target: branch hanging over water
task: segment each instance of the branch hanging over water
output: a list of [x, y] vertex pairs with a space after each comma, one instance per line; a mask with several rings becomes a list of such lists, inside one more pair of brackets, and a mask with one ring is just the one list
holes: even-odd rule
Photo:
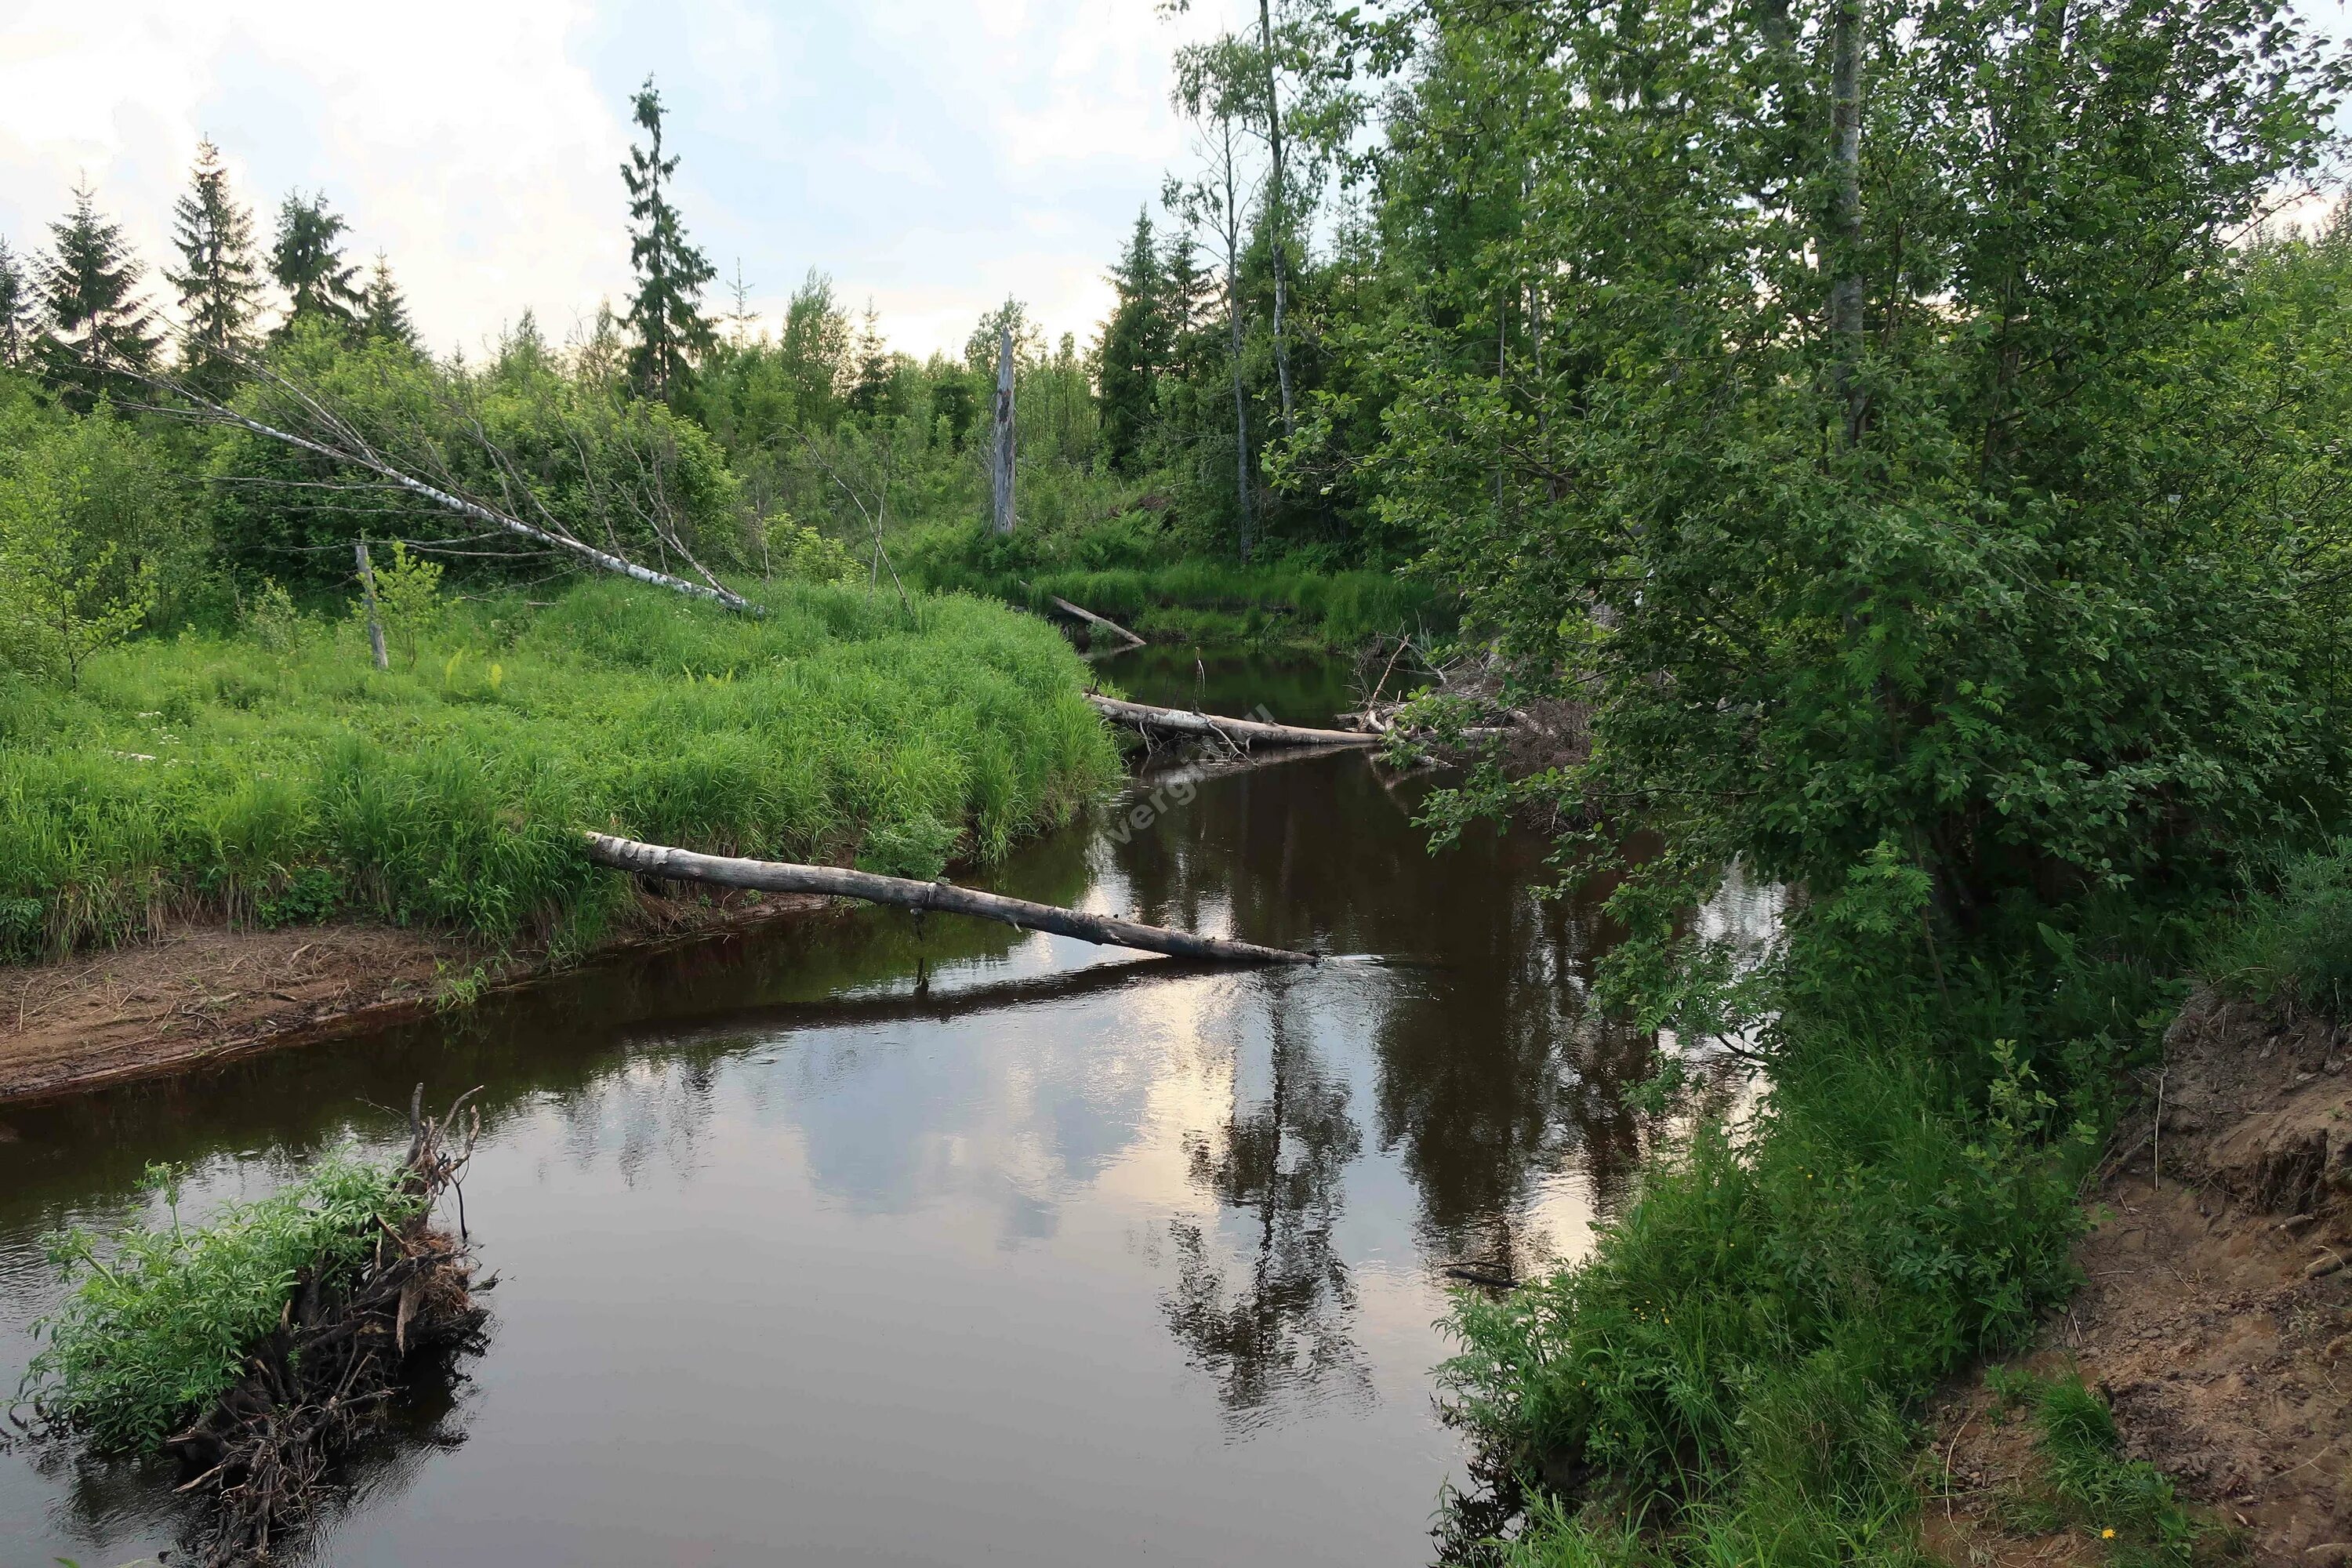
[[848, 898], [919, 910], [936, 910], [964, 914], [1105, 945], [1117, 945], [1178, 957], [1265, 964], [1303, 964], [1319, 962], [1318, 955], [1141, 924], [961, 888], [943, 881], [924, 882], [844, 868], [713, 856], [595, 833], [586, 833], [587, 853], [592, 861], [652, 878], [696, 881], [765, 891], [811, 893]]

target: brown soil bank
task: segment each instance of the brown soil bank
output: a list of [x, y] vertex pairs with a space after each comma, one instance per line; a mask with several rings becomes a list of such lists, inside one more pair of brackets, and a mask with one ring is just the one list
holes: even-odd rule
[[[2045, 1373], [2074, 1368], [2109, 1397], [2128, 1455], [2152, 1462], [2219, 1522], [2240, 1529], [2256, 1562], [2308, 1568], [2352, 1565], [2352, 1029], [2319, 1018], [2286, 1016], [2206, 993], [2191, 1002], [2168, 1036], [2167, 1058], [2146, 1110], [2123, 1129], [2091, 1199], [2095, 1226], [2077, 1251], [2087, 1282], [2029, 1363]], [[1953, 1401], [1941, 1416], [1937, 1468], [1949, 1479], [1926, 1510], [1931, 1545], [1953, 1563], [2005, 1565], [2073, 1559], [2080, 1550], [2003, 1526], [2029, 1445], [1990, 1415], [1991, 1396], [1981, 1386]]]
[[[534, 948], [500, 950], [444, 933], [350, 923], [268, 930], [190, 923], [169, 927], [154, 941], [33, 966], [0, 966], [0, 1103], [58, 1097], [128, 1079], [191, 1069], [255, 1051], [330, 1039], [383, 1026], [550, 971], [549, 955]], [[635, 914], [606, 951], [663, 939], [743, 928], [824, 906], [821, 899], [777, 896], [715, 900], [641, 895]]]

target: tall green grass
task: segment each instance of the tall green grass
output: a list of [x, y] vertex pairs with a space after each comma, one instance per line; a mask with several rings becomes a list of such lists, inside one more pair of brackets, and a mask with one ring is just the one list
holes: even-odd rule
[[2207, 968], [2221, 984], [2264, 1003], [2281, 1003], [2352, 1018], [2352, 837], [2342, 837], [2318, 848], [2282, 854], [2258, 868], [2243, 906], [2208, 954]]
[[1930, 1056], [1897, 1040], [1845, 1036], [1790, 1055], [1757, 1125], [1738, 1140], [1719, 1127], [1702, 1128], [1686, 1150], [1651, 1166], [1642, 1196], [1584, 1262], [1496, 1302], [1464, 1298], [1452, 1325], [1465, 1349], [1442, 1371], [1458, 1417], [1522, 1471], [1547, 1475], [1583, 1508], [1541, 1505], [1504, 1559], [1523, 1565], [1625, 1561], [1636, 1523], [1661, 1558], [1741, 1566], [1908, 1559], [1910, 1404], [1969, 1356], [2013, 1345], [2071, 1287], [2079, 1146], [2050, 1141], [2025, 1068], [2011, 1062], [1990, 1111], [1965, 1111]]
[[0, 935], [16, 958], [128, 937], [173, 910], [211, 910], [240, 920], [313, 917], [331, 908], [509, 939], [527, 931], [566, 943], [588, 940], [625, 897], [625, 879], [585, 864], [575, 834], [591, 826], [711, 851], [856, 863], [887, 873], [934, 876], [953, 858], [992, 858], [1024, 833], [1062, 819], [1116, 776], [1116, 753], [1081, 693], [1084, 668], [1052, 627], [1001, 606], [955, 595], [915, 598], [781, 583], [762, 591], [774, 614], [756, 622], [630, 584], [593, 580], [534, 608], [515, 597], [459, 605], [424, 635], [415, 664], [375, 672], [354, 624], [310, 620], [243, 636], [132, 644], [93, 659], [76, 690], [21, 682], [0, 689]]

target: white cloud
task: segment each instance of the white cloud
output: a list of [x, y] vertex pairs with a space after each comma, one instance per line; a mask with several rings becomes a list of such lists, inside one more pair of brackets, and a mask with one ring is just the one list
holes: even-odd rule
[[626, 275], [616, 168], [626, 142], [617, 104], [565, 56], [587, 10], [574, 0], [511, 0], [499, 6], [423, 0], [399, 14], [279, 2], [236, 6], [161, 5], [16, 33], [0, 67], [0, 225], [21, 243], [46, 239], [46, 223], [67, 205], [73, 180], [86, 173], [151, 268], [169, 258], [169, 212], [200, 135], [218, 142], [240, 194], [257, 208], [265, 237], [277, 202], [289, 188], [320, 189], [350, 223], [354, 256], [388, 251], [420, 321], [443, 345], [478, 341], [530, 306], [563, 314], [620, 287]]
[[320, 190], [350, 223], [354, 258], [387, 250], [430, 340], [471, 350], [530, 307], [558, 336], [629, 282], [620, 163], [630, 138], [626, 99], [650, 68], [663, 89], [688, 229], [727, 275], [739, 257], [772, 314], [811, 264], [833, 273], [845, 302], [876, 299], [893, 342], [914, 353], [959, 348], [978, 313], [1010, 294], [1027, 300], [1051, 331], [1088, 336], [1110, 300], [1103, 277], [1139, 205], [1156, 199], [1161, 168], [1186, 158], [1183, 133], [1167, 102], [1169, 54], [1216, 18], [1160, 22], [1149, 0], [985, 0], [967, 5], [719, 0], [682, 12], [645, 0], [420, 0], [395, 12], [270, 0], [130, 0], [102, 12], [0, 0], [0, 229], [18, 249], [38, 246], [85, 173], [152, 268], [169, 258], [169, 215], [199, 136], [211, 135], [264, 226], [288, 189]]

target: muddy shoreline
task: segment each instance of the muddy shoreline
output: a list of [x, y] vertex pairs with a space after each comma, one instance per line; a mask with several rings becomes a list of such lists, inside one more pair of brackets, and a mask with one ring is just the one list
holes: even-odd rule
[[[2352, 1029], [2319, 1016], [2285, 1015], [2205, 992], [2190, 1002], [2168, 1034], [2164, 1063], [2143, 1082], [2144, 1104], [2123, 1123], [2085, 1200], [2091, 1227], [2075, 1249], [2084, 1285], [2020, 1364], [2044, 1376], [2075, 1372], [2110, 1401], [2126, 1456], [2153, 1463], [2212, 1524], [2239, 1536], [2253, 1561], [2284, 1568], [2336, 1568], [2352, 1562]], [[1947, 1395], [1933, 1419], [1935, 1470], [1924, 1515], [1929, 1550], [1948, 1563], [1990, 1568], [2105, 1561], [2096, 1539], [2018, 1531], [2015, 1499], [2032, 1487], [2032, 1447], [1978, 1375]]]
[[637, 909], [620, 931], [582, 961], [558, 964], [541, 944], [502, 948], [452, 934], [356, 922], [267, 929], [197, 921], [175, 922], [147, 942], [37, 964], [0, 967], [0, 1109], [58, 1100], [130, 1081], [202, 1070], [264, 1051], [321, 1044], [407, 1022], [613, 956], [811, 917], [831, 905], [815, 897], [665, 898], [641, 892]]

